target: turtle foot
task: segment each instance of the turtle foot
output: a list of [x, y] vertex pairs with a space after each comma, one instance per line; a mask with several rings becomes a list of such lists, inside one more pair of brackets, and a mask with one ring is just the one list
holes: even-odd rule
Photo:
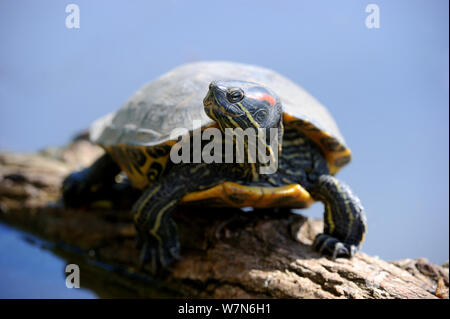
[[332, 236], [323, 233], [317, 235], [314, 242], [313, 247], [321, 254], [329, 256], [333, 259], [339, 257], [343, 257], [350, 258], [354, 256], [358, 250], [358, 247], [354, 245], [345, 243], [340, 241]]
[[175, 261], [180, 259], [180, 250], [178, 240], [171, 240], [159, 241], [154, 238], [155, 237], [149, 236], [143, 240], [142, 236], [138, 236], [136, 244], [137, 248], [141, 249], [140, 260], [139, 268], [144, 269], [149, 266], [152, 273], [155, 274], [159, 274], [168, 269]]

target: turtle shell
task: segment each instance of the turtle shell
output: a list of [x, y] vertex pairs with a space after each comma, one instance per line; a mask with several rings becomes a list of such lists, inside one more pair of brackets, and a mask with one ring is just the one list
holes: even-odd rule
[[334, 120], [325, 107], [303, 89], [290, 80], [276, 72], [266, 68], [244, 64], [228, 62], [197, 62], [183, 65], [172, 70], [141, 88], [116, 112], [107, 115], [98, 120], [92, 125], [90, 133], [91, 139], [108, 150], [121, 148], [125, 151], [131, 147], [138, 150], [134, 153], [140, 153], [142, 149], [154, 149], [161, 154], [162, 161], [167, 160], [168, 153], [163, 146], [169, 145], [169, 137], [173, 129], [180, 128], [196, 129], [200, 127], [208, 126], [214, 123], [204, 112], [203, 100], [208, 90], [209, 83], [213, 80], [241, 80], [259, 83], [271, 89], [280, 97], [284, 110], [284, 125], [293, 125], [319, 145], [327, 160], [331, 173], [335, 174], [338, 170], [350, 161], [351, 153], [344, 140]]

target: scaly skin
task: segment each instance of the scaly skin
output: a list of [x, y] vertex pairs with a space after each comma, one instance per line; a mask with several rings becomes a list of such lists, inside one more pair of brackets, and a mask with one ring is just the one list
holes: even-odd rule
[[[66, 204], [76, 203], [95, 196], [88, 194], [93, 185], [108, 185], [119, 170], [113, 159], [117, 160], [128, 174], [138, 173], [148, 178], [148, 186], [133, 207], [134, 220], [138, 234], [138, 245], [142, 250], [141, 259], [143, 264], [150, 263], [154, 272], [163, 269], [180, 256], [180, 246], [175, 223], [170, 214], [186, 194], [203, 190], [228, 182], [244, 185], [264, 187], [275, 187], [298, 184], [307, 190], [315, 199], [323, 202], [325, 207], [324, 220], [324, 232], [316, 237], [314, 246], [320, 253], [336, 257], [352, 257], [359, 248], [363, 240], [366, 229], [364, 212], [359, 200], [352, 192], [349, 187], [330, 175], [327, 163], [320, 148], [312, 141], [293, 126], [287, 125], [283, 135], [282, 112], [281, 103], [274, 93], [253, 83], [234, 81], [213, 82], [204, 101], [206, 113], [217, 122], [221, 129], [232, 128], [250, 128], [261, 129], [278, 128], [279, 138], [282, 143], [277, 172], [270, 174], [258, 174], [259, 163], [199, 164], [189, 163], [162, 165], [155, 161], [158, 157], [153, 149], [121, 148], [108, 147], [113, 157], [106, 155], [81, 174], [77, 173], [70, 175], [64, 183], [63, 194]], [[163, 146], [159, 156], [167, 156], [168, 152]], [[155, 170], [147, 173], [145, 167], [150, 167]], [[227, 200], [236, 201], [232, 194]], [[271, 152], [271, 147], [267, 142], [266, 147]]]

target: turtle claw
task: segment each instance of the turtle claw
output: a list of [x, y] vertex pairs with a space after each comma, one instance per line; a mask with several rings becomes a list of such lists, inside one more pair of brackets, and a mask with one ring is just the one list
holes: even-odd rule
[[157, 274], [162, 272], [165, 270], [176, 261], [180, 259], [179, 247], [178, 243], [172, 246], [159, 242], [152, 238], [144, 241], [140, 240], [138, 236], [137, 245], [141, 245], [141, 249], [140, 260], [139, 265], [140, 269], [144, 269], [148, 266], [150, 266], [150, 269], [153, 274]]
[[329, 256], [334, 260], [338, 257], [342, 257], [351, 258], [355, 255], [358, 250], [357, 246], [341, 242], [337, 239], [329, 235], [321, 233], [317, 235], [313, 245], [315, 249], [321, 254]]
[[172, 247], [169, 251], [171, 256], [172, 256], [174, 260], [180, 260], [181, 258], [181, 254], [180, 256], [179, 249], [176, 247]]

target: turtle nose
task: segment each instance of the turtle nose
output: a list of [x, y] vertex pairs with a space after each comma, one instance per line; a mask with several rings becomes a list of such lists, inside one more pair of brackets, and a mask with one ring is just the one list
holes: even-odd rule
[[211, 90], [215, 90], [217, 87], [217, 83], [216, 81], [212, 81], [209, 86], [210, 91]]

